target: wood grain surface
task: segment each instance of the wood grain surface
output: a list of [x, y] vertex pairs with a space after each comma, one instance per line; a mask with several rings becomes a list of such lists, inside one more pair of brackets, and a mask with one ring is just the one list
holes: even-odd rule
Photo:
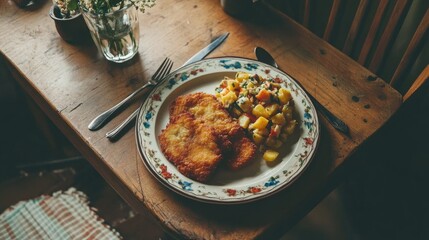
[[[56, 31], [54, 23], [47, 14], [52, 1], [38, 0], [31, 7], [19, 8], [12, 0], [0, 1], [0, 55], [7, 60], [14, 76], [22, 87], [106, 180], [133, 208], [151, 217], [174, 236], [190, 239], [249, 239], [279, 236], [303, 216], [340, 180], [342, 170], [354, 152], [394, 114], [402, 102], [401, 95], [372, 73], [327, 43], [286, 17], [278, 17], [266, 13], [254, 16], [252, 20], [232, 18], [223, 11], [218, 1], [190, 0], [161, 0], [155, 7], [140, 15], [140, 42], [139, 53], [133, 61], [125, 64], [113, 64], [106, 61], [91, 42], [80, 45], [72, 45], [63, 41]], [[306, 90], [328, 109], [349, 125], [351, 132], [350, 138], [336, 131], [320, 116], [322, 128], [320, 145], [313, 161], [301, 177], [288, 188], [266, 199], [241, 205], [227, 206], [202, 203], [187, 199], [165, 188], [145, 169], [136, 147], [134, 131], [130, 131], [115, 143], [109, 142], [104, 135], [138, 107], [141, 102], [137, 100], [100, 130], [92, 132], [87, 129], [88, 123], [97, 115], [122, 99], [145, 82], [165, 57], [170, 57], [178, 67], [216, 36], [226, 31], [230, 32], [229, 39], [208, 57], [223, 56], [236, 56], [254, 58], [253, 51], [255, 46], [264, 47], [273, 54], [282, 69], [301, 83]]]

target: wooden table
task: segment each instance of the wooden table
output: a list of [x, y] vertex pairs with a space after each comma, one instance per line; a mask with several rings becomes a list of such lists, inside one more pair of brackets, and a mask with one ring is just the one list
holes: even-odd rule
[[[68, 44], [60, 38], [48, 13], [51, 2], [46, 0], [36, 0], [36, 6], [20, 10], [11, 0], [0, 1], [0, 48], [2, 55], [8, 62], [13, 75], [22, 87], [115, 190], [135, 209], [150, 216], [174, 236], [199, 239], [247, 239], [279, 236], [315, 206], [338, 180], [339, 175], [353, 153], [393, 115], [401, 104], [401, 95], [372, 73], [305, 29], [286, 17], [275, 20], [268, 19], [254, 22], [235, 19], [224, 13], [218, 1], [192, 0], [161, 0], [155, 7], [140, 15], [141, 36], [139, 54], [132, 63], [119, 65], [109, 63], [99, 54], [93, 44], [79, 45]], [[170, 57], [178, 67], [197, 51], [210, 42], [213, 37], [227, 31], [231, 33], [226, 42], [209, 56], [237, 56], [254, 58], [253, 49], [258, 45], [270, 51], [278, 61], [282, 69], [300, 82], [320, 102], [350, 126], [351, 138], [344, 136], [329, 125], [324, 117], [320, 116], [322, 127], [320, 146], [310, 166], [298, 180], [288, 188], [266, 199], [242, 205], [229, 206], [206, 204], [187, 199], [165, 188], [144, 167], [136, 146], [134, 132], [130, 131], [117, 143], [108, 142], [104, 134], [118, 124], [140, 104], [138, 100], [99, 131], [92, 132], [87, 129], [88, 123], [97, 115], [145, 83], [165, 57]]]

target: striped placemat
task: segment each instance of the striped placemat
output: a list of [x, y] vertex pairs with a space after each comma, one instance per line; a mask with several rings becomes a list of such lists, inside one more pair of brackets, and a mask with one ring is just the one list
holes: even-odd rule
[[72, 239], [107, 239], [111, 240], [118, 239], [122, 239], [119, 233], [105, 224], [101, 218], [90, 208], [87, 196], [83, 193], [73, 188], [71, 188], [64, 192], [60, 191], [55, 193], [51, 196], [47, 195], [43, 195], [34, 199], [20, 202], [4, 211], [0, 216], [0, 239], [59, 239], [63, 240]]

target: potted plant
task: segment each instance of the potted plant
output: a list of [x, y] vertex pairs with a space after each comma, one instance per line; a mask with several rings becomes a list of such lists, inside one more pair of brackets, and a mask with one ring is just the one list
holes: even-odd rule
[[146, 9], [154, 6], [156, 0], [55, 0], [61, 12], [65, 17], [72, 16], [76, 14], [82, 13], [92, 38], [99, 50], [107, 60], [119, 63], [124, 62], [132, 58], [138, 52], [139, 40], [139, 31], [138, 10], [144, 13]]
[[[55, 0], [53, 5], [51, 7], [49, 13], [50, 17], [54, 20], [56, 29], [59, 34], [66, 42], [74, 44], [75, 43], [81, 43], [90, 39], [89, 32], [82, 15], [78, 9], [72, 10], [68, 10], [65, 0]], [[70, 9], [74, 9], [74, 7], [70, 6]]]

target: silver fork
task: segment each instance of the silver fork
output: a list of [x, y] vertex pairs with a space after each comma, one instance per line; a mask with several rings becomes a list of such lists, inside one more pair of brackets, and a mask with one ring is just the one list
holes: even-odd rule
[[154, 86], [168, 74], [171, 70], [173, 63], [169, 58], [166, 58], [159, 67], [148, 82], [138, 89], [132, 93], [120, 102], [111, 108], [102, 113], [92, 120], [88, 127], [89, 130], [93, 131], [98, 129], [109, 119], [111, 115], [118, 111], [121, 107], [127, 103], [135, 96], [143, 90], [150, 86]]
[[117, 138], [120, 134], [122, 131], [122, 129], [126, 128], [128, 125], [135, 121], [139, 110], [139, 108], [137, 108], [130, 116], [126, 118], [123, 122], [113, 129], [108, 132], [107, 132], [105, 136], [110, 140], [117, 140]]

